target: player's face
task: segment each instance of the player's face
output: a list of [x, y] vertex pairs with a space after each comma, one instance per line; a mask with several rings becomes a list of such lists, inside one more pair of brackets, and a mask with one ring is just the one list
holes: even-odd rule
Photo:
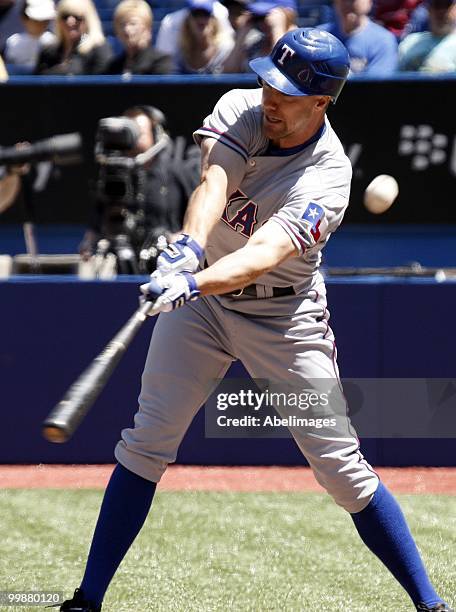
[[265, 136], [271, 140], [275, 145], [283, 148], [296, 146], [311, 138], [321, 125], [324, 119], [324, 114], [328, 105], [329, 96], [288, 96], [271, 87], [263, 81], [262, 85], [263, 89], [263, 129]]

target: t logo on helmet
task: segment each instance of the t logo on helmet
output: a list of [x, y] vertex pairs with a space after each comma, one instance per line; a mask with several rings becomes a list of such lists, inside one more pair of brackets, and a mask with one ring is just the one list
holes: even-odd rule
[[283, 44], [281, 48], [282, 53], [281, 57], [277, 60], [279, 64], [283, 66], [284, 62], [287, 58], [287, 57], [291, 57], [295, 54], [295, 50], [294, 50], [289, 46], [287, 44]]

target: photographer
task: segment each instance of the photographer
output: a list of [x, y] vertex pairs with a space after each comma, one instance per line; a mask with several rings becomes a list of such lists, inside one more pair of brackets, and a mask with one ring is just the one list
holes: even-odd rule
[[81, 146], [81, 138], [79, 133], [57, 135], [31, 143], [27, 142], [19, 142], [10, 147], [0, 147], [0, 212], [8, 208], [23, 191], [25, 187], [30, 186], [21, 181], [21, 177], [28, 177], [30, 171], [35, 163], [41, 161], [47, 161], [57, 164], [65, 164], [76, 163], [80, 161], [79, 153]]
[[150, 106], [134, 106], [125, 111], [122, 117], [114, 117], [100, 120], [97, 135], [96, 152], [97, 172], [94, 219], [80, 246], [80, 254], [86, 260], [94, 254], [114, 253], [117, 261], [117, 272], [124, 274], [147, 273], [153, 269], [157, 251], [157, 242], [163, 245], [164, 241], [180, 230], [188, 199], [199, 180], [199, 159], [184, 159], [164, 129], [165, 117], [160, 110]]

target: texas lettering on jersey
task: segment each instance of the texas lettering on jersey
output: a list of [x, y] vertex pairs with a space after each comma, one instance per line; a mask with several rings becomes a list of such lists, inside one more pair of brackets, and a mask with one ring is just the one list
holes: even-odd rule
[[257, 212], [258, 208], [257, 204], [248, 198], [243, 192], [238, 189], [230, 196], [221, 218], [226, 223], [237, 232], [248, 238], [253, 234], [254, 228], [257, 222]]

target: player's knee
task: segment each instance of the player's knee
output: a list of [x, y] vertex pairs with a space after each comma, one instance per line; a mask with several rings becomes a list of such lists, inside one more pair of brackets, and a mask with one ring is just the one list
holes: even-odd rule
[[378, 487], [379, 481], [378, 476], [371, 467], [357, 451], [348, 453], [340, 451], [322, 457], [317, 467], [313, 466], [315, 476], [320, 485], [324, 487], [334, 500], [336, 504], [340, 506], [350, 513], [360, 512], [369, 503]]
[[348, 483], [332, 483], [326, 489], [336, 503], [350, 514], [360, 512], [368, 505], [377, 489], [379, 481], [377, 475], [372, 474], [360, 483], [354, 484]]
[[142, 449], [132, 444], [127, 440], [121, 439], [116, 446], [114, 454], [118, 462], [131, 471], [148, 480], [158, 483], [166, 470], [171, 461], [150, 450]]

